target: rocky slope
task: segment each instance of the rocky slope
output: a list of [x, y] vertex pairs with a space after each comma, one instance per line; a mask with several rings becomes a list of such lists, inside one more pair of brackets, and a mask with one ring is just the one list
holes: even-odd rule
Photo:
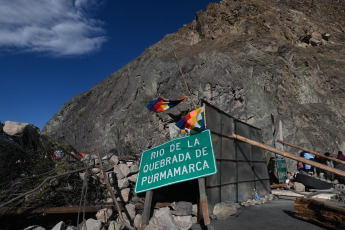
[[[192, 108], [192, 99], [198, 104], [200, 99], [204, 99], [234, 116], [263, 130], [263, 141], [269, 145], [272, 137], [271, 114], [278, 120], [282, 120], [284, 128], [284, 140], [322, 152], [329, 151], [334, 153], [340, 149], [345, 150], [345, 44], [345, 2], [337, 0], [289, 0], [285, 1], [273, 0], [225, 0], [219, 3], [211, 3], [206, 10], [198, 12], [194, 20], [173, 34], [166, 35], [164, 39], [145, 50], [140, 56], [86, 92], [76, 96], [64, 105], [61, 109], [43, 128], [44, 133], [66, 139], [80, 151], [90, 151], [98, 146], [104, 153], [114, 148], [121, 153], [138, 153], [167, 140], [169, 130], [168, 125], [175, 122]], [[178, 66], [174, 57], [174, 51], [193, 95], [178, 106], [158, 115], [145, 109], [145, 101], [155, 99], [160, 95], [170, 99], [181, 98], [187, 94]]]

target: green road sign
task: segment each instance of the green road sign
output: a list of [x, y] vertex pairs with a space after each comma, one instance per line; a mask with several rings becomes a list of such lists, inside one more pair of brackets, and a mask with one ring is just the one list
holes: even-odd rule
[[216, 164], [210, 130], [206, 130], [201, 133], [172, 140], [156, 147], [143, 152], [141, 157], [140, 168], [136, 183], [135, 192], [138, 193], [169, 185], [202, 177], [203, 177], [217, 173], [217, 169]]

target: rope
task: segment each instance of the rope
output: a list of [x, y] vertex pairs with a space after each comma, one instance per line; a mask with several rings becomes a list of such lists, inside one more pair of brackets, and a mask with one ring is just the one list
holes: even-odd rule
[[86, 181], [86, 186], [84, 198], [84, 202], [83, 213], [83, 223], [85, 220], [85, 212], [87, 199], [88, 185], [89, 176], [90, 176], [89, 170], [88, 169], [85, 175], [85, 179], [87, 182]]
[[[91, 159], [91, 154], [89, 154], [89, 159], [88, 159], [86, 171], [84, 180], [83, 182], [82, 191], [81, 195], [78, 209], [77, 226], [79, 225], [79, 219], [81, 211], [81, 207], [83, 199], [84, 199], [83, 217], [83, 222], [85, 219], [85, 204], [87, 189], [87, 184], [88, 180], [87, 179], [89, 172], [90, 163]], [[86, 189], [86, 193], [85, 191]]]
[[179, 65], [177, 57], [175, 52], [173, 51], [172, 51], [174, 55], [177, 66], [178, 66], [183, 79], [186, 89], [189, 94], [189, 95], [191, 98], [193, 105], [194, 109], [198, 108], [197, 107], [195, 103], [194, 102], [191, 92], [185, 79], [185, 77], [182, 70], [181, 66]]

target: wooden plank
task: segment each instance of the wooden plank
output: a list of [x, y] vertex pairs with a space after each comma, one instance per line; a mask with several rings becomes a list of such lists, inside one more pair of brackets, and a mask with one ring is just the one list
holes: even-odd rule
[[153, 195], [153, 191], [151, 190], [150, 190], [146, 192], [146, 195], [145, 200], [143, 213], [142, 218], [142, 223], [141, 228], [142, 230], [146, 228], [146, 227], [149, 223], [151, 210], [152, 200]]
[[274, 152], [278, 154], [297, 161], [301, 161], [302, 162], [316, 167], [335, 174], [345, 177], [345, 171], [344, 171], [330, 167], [324, 164], [323, 164], [310, 160], [294, 155], [294, 154], [282, 151], [269, 146], [252, 140], [242, 136], [235, 134], [232, 135], [233, 138], [247, 143], [251, 145], [256, 146], [269, 151]]
[[272, 188], [270, 189], [282, 188], [286, 185], [284, 184], [274, 184], [270, 186]]
[[156, 202], [155, 207], [158, 208], [168, 207], [171, 206], [171, 202]]
[[[79, 206], [65, 206], [63, 207], [55, 207], [47, 208], [33, 209], [29, 207], [28, 210], [32, 210], [27, 213], [30, 214], [67, 214], [78, 213], [79, 209]], [[102, 205], [94, 205], [86, 206], [85, 208], [85, 212], [96, 212], [104, 208], [108, 208], [115, 209], [114, 205], [110, 204], [104, 204]], [[9, 207], [2, 207], [4, 208], [0, 208], [0, 214], [4, 214], [11, 208]], [[18, 214], [17, 213], [13, 211], [9, 211], [7, 214], [13, 215], [17, 215]], [[120, 205], [121, 210], [124, 210], [122, 206]], [[18, 213], [19, 216], [21, 214], [19, 213]]]
[[208, 211], [207, 199], [205, 187], [205, 178], [199, 178], [198, 181], [199, 186], [200, 200], [200, 206], [204, 222], [204, 223], [206, 226], [210, 224], [210, 219]]
[[345, 208], [336, 205], [332, 205], [329, 203], [325, 203], [314, 199], [310, 199], [301, 197], [297, 197], [295, 203], [294, 208], [294, 212], [296, 217], [304, 220], [311, 221], [318, 224], [326, 227], [329, 229], [345, 229]]
[[287, 145], [294, 148], [309, 152], [309, 153], [319, 156], [323, 158], [328, 159], [341, 164], [345, 164], [345, 161], [340, 160], [335, 158], [326, 156], [323, 154], [316, 152], [312, 150], [307, 149], [293, 144], [280, 140], [276, 140], [279, 142], [285, 145]]
[[[76, 206], [74, 206], [69, 207], [55, 207], [44, 210], [43, 211], [42, 213], [47, 214], [55, 214], [72, 213], [78, 213], [79, 209], [80, 208]], [[103, 205], [99, 205], [95, 206], [86, 206], [85, 208], [85, 212], [96, 212], [100, 210], [100, 209], [107, 208], [113, 209], [114, 207], [114, 205], [107, 205], [101, 206]], [[120, 208], [123, 210], [123, 207]]]

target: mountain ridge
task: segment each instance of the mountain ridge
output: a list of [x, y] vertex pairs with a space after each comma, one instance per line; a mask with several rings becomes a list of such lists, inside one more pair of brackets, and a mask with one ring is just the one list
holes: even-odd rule
[[[340, 131], [345, 127], [345, 92], [344, 88], [345, 78], [345, 21], [341, 15], [345, 15], [345, 3], [338, 1], [284, 1], [262, 0], [258, 1], [244, 0], [239, 1], [225, 0], [219, 3], [211, 3], [206, 10], [197, 12], [194, 20], [174, 33], [166, 35], [163, 39], [145, 50], [141, 55], [88, 91], [76, 96], [64, 105], [45, 126], [41, 132], [65, 139], [80, 151], [86, 152], [98, 147], [105, 153], [111, 149], [115, 149], [122, 154], [131, 154], [138, 153], [168, 140], [169, 124], [176, 122], [179, 117], [193, 108], [191, 100], [197, 101], [204, 99], [235, 117], [262, 129], [264, 143], [270, 143], [272, 139], [271, 116], [283, 121], [284, 140], [321, 152], [345, 150], [345, 133]], [[170, 99], [176, 99], [187, 95], [180, 71], [180, 65], [193, 95], [176, 107], [158, 115], [149, 111], [144, 108], [145, 101], [152, 100], [161, 95]], [[176, 53], [178, 66], [175, 58]]]

